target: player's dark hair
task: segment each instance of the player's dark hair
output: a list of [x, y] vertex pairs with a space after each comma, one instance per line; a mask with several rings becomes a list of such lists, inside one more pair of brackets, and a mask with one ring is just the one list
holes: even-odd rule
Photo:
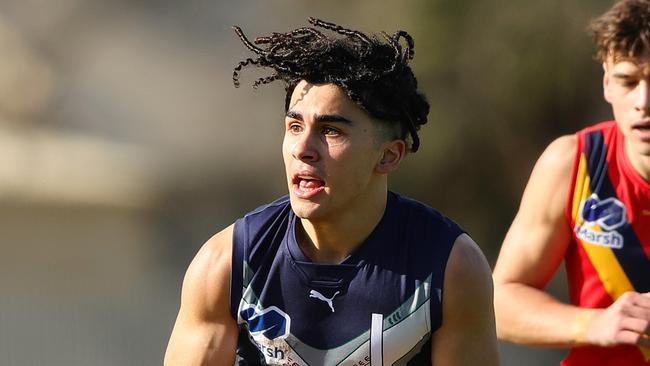
[[[412, 37], [404, 31], [397, 31], [392, 36], [382, 32], [383, 40], [360, 32], [314, 18], [309, 18], [308, 22], [315, 26], [299, 28], [286, 33], [273, 33], [269, 36], [257, 38], [252, 42], [245, 36], [240, 28], [235, 25], [234, 30], [246, 47], [256, 54], [256, 58], [248, 58], [234, 67], [233, 80], [235, 87], [239, 86], [239, 74], [243, 67], [250, 65], [272, 68], [274, 72], [269, 76], [260, 78], [254, 82], [253, 87], [279, 80], [284, 81], [286, 91], [285, 110], [288, 110], [292, 93], [297, 84], [303, 79], [312, 84], [332, 83], [342, 88], [351, 99], [363, 107], [369, 114], [378, 119], [399, 124], [399, 136], [394, 136], [405, 140], [409, 134], [412, 140], [410, 150], [416, 152], [420, 144], [417, 131], [427, 120], [429, 105], [422, 94], [417, 91], [417, 81], [409, 65], [414, 55], [414, 43]], [[315, 28], [321, 28], [335, 32], [337, 36], [329, 36]], [[405, 45], [399, 43], [403, 38]]]
[[589, 27], [597, 47], [596, 55], [596, 59], [604, 63], [610, 55], [615, 59], [637, 58], [646, 55], [650, 50], [650, 0], [622, 0], [613, 5], [607, 12], [592, 21]]

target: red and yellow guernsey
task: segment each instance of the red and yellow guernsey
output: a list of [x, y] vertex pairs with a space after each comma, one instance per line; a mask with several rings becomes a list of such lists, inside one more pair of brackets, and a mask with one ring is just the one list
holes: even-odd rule
[[[606, 308], [626, 291], [650, 292], [650, 185], [633, 169], [624, 149], [624, 137], [613, 120], [592, 126], [577, 133], [578, 143], [566, 211], [573, 233], [573, 242], [569, 248], [565, 259], [571, 300], [573, 304], [589, 308]], [[650, 365], [650, 348], [630, 346], [602, 347], [585, 346], [573, 348], [561, 365]]]

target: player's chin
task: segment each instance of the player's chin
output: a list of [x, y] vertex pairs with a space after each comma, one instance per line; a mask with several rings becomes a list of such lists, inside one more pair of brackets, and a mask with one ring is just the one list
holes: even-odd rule
[[291, 205], [293, 211], [296, 216], [302, 219], [315, 219], [322, 216], [323, 207], [320, 203], [306, 200], [301, 198], [290, 195], [290, 199]]

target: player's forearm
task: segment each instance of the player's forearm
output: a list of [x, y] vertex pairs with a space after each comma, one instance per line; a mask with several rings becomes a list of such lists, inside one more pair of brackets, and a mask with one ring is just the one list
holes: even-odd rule
[[508, 283], [504, 284], [495, 284], [495, 303], [497, 334], [500, 339], [522, 344], [544, 346], [571, 346], [584, 343], [587, 324], [593, 314], [593, 310], [583, 309], [575, 306], [562, 303], [543, 291], [530, 286], [517, 283]]

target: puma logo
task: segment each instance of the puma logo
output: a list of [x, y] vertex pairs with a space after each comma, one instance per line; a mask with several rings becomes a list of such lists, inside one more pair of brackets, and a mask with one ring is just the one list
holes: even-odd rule
[[309, 297], [311, 298], [315, 298], [323, 301], [327, 303], [329, 306], [332, 312], [335, 312], [333, 305], [333, 300], [336, 295], [340, 293], [337, 290], [331, 298], [328, 298], [324, 296], [324, 295], [319, 292], [315, 290], [311, 290], [310, 293]]

